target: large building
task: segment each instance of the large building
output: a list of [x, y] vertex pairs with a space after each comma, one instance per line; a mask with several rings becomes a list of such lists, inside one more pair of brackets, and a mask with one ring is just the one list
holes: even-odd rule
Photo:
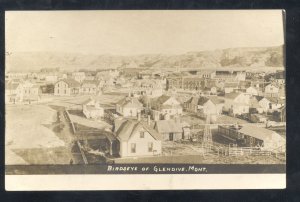
[[205, 85], [205, 79], [203, 78], [198, 77], [194, 76], [187, 76], [185, 77], [171, 77], [167, 78], [167, 89], [176, 89], [193, 90], [199, 90], [204, 89]]
[[66, 96], [75, 95], [79, 93], [80, 89], [80, 83], [76, 81], [73, 79], [64, 79], [55, 83], [54, 88], [54, 95], [61, 96]]

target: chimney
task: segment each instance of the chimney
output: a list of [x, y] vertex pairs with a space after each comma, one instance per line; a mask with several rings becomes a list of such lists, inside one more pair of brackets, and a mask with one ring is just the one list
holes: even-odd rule
[[141, 115], [139, 111], [137, 114], [137, 117], [138, 121], [141, 121]]
[[147, 117], [147, 122], [149, 126], [151, 125], [151, 121], [150, 116], [149, 114]]

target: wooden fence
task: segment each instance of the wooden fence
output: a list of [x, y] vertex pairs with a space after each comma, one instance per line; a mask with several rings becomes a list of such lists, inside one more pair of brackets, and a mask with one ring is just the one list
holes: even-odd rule
[[263, 150], [259, 149], [261, 148], [247, 147], [229, 147], [228, 150], [228, 155], [231, 156], [241, 156], [246, 155], [263, 156], [269, 156], [271, 155], [271, 151]]

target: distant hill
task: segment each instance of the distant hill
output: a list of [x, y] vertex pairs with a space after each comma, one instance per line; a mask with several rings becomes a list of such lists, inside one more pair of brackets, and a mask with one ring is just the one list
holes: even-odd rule
[[88, 69], [93, 70], [111, 68], [125, 68], [136, 67], [148, 69], [175, 68], [175, 67], [186, 68], [197, 68], [201, 69], [208, 68], [233, 68], [246, 67], [250, 69], [257, 67], [283, 67], [284, 65], [283, 55], [284, 47], [282, 46], [278, 46], [274, 47], [241, 48], [234, 48], [219, 50], [209, 51], [189, 52], [184, 54], [176, 55], [151, 54], [128, 56], [102, 55], [88, 55], [73, 53], [51, 52], [28, 52], [12, 53], [6, 57], [6, 62], [7, 70], [12, 71], [21, 71], [38, 70], [42, 68], [59, 68], [68, 71], [72, 71], [82, 69]]

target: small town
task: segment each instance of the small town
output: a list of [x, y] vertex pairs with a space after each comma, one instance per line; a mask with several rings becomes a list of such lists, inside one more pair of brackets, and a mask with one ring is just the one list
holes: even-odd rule
[[81, 69], [74, 71], [67, 71], [62, 68], [41, 68], [37, 71], [24, 72], [10, 71], [5, 73], [6, 135], [5, 141], [6, 165], [39, 164], [103, 164], [150, 163], [239, 164], [285, 164], [286, 154], [286, 126], [285, 73], [284, 68], [278, 69], [273, 68], [246, 70], [242, 68], [206, 68], [182, 68], [178, 65], [172, 68], [145, 68], [132, 61], [116, 68], [103, 68], [95, 70]]

